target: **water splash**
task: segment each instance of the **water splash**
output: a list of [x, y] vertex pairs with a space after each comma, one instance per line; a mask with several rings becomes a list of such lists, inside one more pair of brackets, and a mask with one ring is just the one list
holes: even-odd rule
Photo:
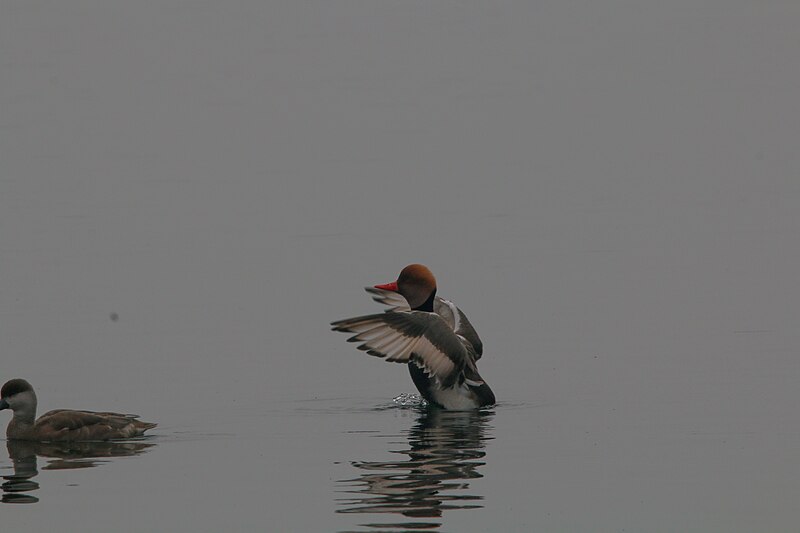
[[427, 401], [418, 394], [406, 393], [402, 393], [396, 397], [392, 400], [395, 405], [402, 407], [423, 407], [427, 406]]

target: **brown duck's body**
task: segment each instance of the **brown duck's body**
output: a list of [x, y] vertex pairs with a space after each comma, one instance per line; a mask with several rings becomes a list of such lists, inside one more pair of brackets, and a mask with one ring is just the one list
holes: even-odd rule
[[120, 439], [142, 436], [146, 430], [156, 427], [157, 424], [138, 420], [136, 415], [124, 414], [109, 412], [97, 412], [60, 409], [50, 411], [41, 416], [32, 424], [13, 418], [8, 425], [6, 433], [8, 439], [44, 441], [96, 441]]
[[154, 428], [157, 424], [140, 421], [136, 415], [106, 412], [61, 409], [49, 411], [35, 420], [35, 414], [37, 402], [35, 392], [26, 380], [16, 379], [8, 382], [3, 386], [0, 401], [0, 409], [11, 408], [14, 412], [14, 416], [7, 426], [6, 435], [8, 439], [36, 441], [100, 441], [122, 439], [141, 436], [148, 430]]

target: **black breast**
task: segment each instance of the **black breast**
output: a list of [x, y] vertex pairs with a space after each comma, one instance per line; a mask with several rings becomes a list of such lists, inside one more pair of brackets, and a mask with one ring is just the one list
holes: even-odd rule
[[433, 400], [432, 387], [434, 386], [434, 382], [415, 362], [409, 362], [408, 366], [411, 377], [420, 394], [431, 404], [437, 405], [439, 404]]

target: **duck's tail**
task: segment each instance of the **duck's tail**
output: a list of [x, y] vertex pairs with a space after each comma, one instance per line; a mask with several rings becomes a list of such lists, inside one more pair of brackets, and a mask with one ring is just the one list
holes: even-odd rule
[[136, 420], [134, 424], [136, 431], [136, 436], [140, 436], [144, 434], [148, 430], [155, 428], [159, 424], [153, 423]]

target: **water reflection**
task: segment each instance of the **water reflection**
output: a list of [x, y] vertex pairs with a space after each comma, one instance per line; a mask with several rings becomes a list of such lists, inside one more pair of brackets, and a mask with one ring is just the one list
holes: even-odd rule
[[470, 490], [470, 485], [466, 480], [482, 477], [478, 469], [484, 465], [485, 442], [493, 437], [485, 435], [492, 433], [490, 423], [494, 415], [494, 411], [453, 412], [436, 409], [424, 409], [414, 425], [407, 432], [408, 449], [390, 451], [404, 457], [395, 461], [377, 462], [352, 462], [353, 466], [364, 472], [355, 478], [339, 481], [351, 487], [343, 491], [353, 496], [340, 499], [338, 513], [391, 514], [411, 519], [401, 522], [364, 523], [360, 525], [372, 529], [387, 528], [393, 531], [410, 530], [416, 531], [439, 528], [445, 510], [482, 508], [483, 497]]
[[111, 441], [97, 442], [70, 442], [56, 443], [9, 440], [7, 444], [8, 455], [12, 462], [14, 473], [1, 476], [5, 481], [0, 487], [3, 493], [0, 499], [3, 503], [35, 503], [39, 501], [37, 497], [27, 493], [37, 490], [40, 484], [32, 479], [38, 475], [37, 457], [47, 458], [47, 463], [41, 470], [59, 470], [96, 467], [111, 458], [137, 455], [143, 453], [156, 444], [136, 441], [116, 442]]

